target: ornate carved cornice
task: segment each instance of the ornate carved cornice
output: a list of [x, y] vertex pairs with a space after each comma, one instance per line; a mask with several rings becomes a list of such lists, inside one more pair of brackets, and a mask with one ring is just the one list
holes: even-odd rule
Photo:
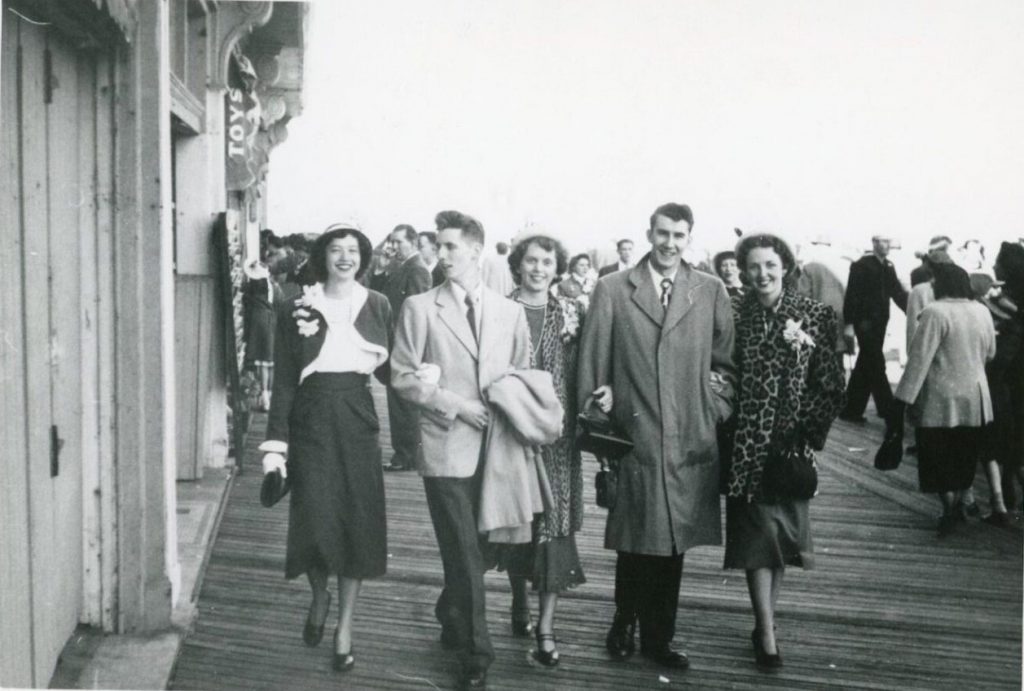
[[210, 88], [227, 89], [229, 69], [232, 54], [241, 39], [257, 28], [266, 24], [272, 16], [274, 7], [272, 2], [261, 1], [239, 2], [219, 3], [215, 14], [216, 28], [216, 50], [212, 52], [216, 61], [209, 71], [211, 76]]

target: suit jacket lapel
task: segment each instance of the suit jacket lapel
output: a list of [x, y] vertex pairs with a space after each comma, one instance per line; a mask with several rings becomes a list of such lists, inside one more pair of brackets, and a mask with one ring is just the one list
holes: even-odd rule
[[657, 296], [650, 274], [647, 263], [647, 256], [630, 271], [629, 280], [633, 286], [632, 300], [648, 317], [660, 327], [664, 321], [664, 311]]
[[456, 299], [455, 294], [450, 282], [446, 282], [439, 290], [435, 302], [440, 320], [452, 331], [457, 338], [475, 359], [479, 359], [479, 347], [472, 333], [463, 308]]
[[696, 287], [699, 280], [690, 267], [682, 263], [677, 272], [671, 294], [668, 308], [662, 328], [663, 333], [668, 331], [675, 327], [693, 305], [691, 291]]

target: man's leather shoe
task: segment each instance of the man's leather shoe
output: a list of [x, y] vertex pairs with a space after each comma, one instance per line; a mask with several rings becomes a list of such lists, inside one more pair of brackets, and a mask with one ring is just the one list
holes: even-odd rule
[[388, 465], [384, 466], [383, 470], [386, 472], [395, 472], [410, 471], [415, 469], [411, 466], [397, 465], [393, 463]]
[[486, 690], [486, 670], [473, 671], [466, 672], [462, 678], [460, 688], [475, 691]]
[[452, 629], [443, 626], [440, 638], [440, 642], [443, 649], [448, 650], [454, 650], [460, 648], [458, 639], [455, 633]]
[[845, 411], [838, 414], [838, 418], [844, 421], [856, 424], [864, 424], [867, 422], [867, 418], [862, 415], [858, 415], [852, 414]]
[[667, 645], [666, 646], [642, 651], [643, 656], [659, 665], [679, 670], [687, 670], [690, 664], [687, 655], [680, 651], [675, 650]]
[[606, 647], [613, 659], [624, 660], [632, 656], [635, 651], [635, 638], [636, 620], [635, 616], [628, 616], [620, 612], [616, 612], [612, 625], [606, 637]]

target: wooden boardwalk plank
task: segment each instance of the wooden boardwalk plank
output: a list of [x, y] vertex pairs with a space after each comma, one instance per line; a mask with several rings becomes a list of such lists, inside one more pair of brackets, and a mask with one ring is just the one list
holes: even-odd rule
[[[602, 549], [604, 513], [592, 503], [593, 460], [586, 462], [587, 507], [584, 529], [578, 541], [588, 581], [562, 598], [556, 622], [563, 662], [555, 671], [542, 668], [529, 657], [533, 641], [513, 638], [509, 631], [509, 588], [504, 574], [488, 573], [488, 619], [497, 657], [488, 677], [490, 689], [655, 688], [684, 685], [714, 689], [815, 689], [833, 687], [866, 689], [1021, 688], [1022, 554], [1020, 532], [1000, 531], [973, 520], [942, 541], [935, 536], [936, 501], [913, 492], [913, 466], [892, 477], [879, 478], [866, 451], [877, 445], [878, 425], [859, 428], [839, 423], [822, 458], [821, 495], [811, 503], [817, 567], [812, 571], [790, 570], [780, 599], [778, 618], [785, 668], [769, 676], [754, 669], [749, 641], [752, 619], [743, 573], [721, 570], [722, 548], [699, 548], [687, 553], [679, 608], [677, 641], [691, 654], [692, 668], [684, 674], [666, 674], [638, 657], [620, 665], [607, 659], [602, 642], [613, 611], [614, 554]], [[258, 502], [260, 476], [256, 450], [266, 417], [257, 415], [250, 437], [246, 471], [236, 479], [211, 555], [198, 603], [199, 617], [179, 656], [171, 687], [183, 689], [413, 689], [452, 688], [455, 660], [440, 648], [433, 606], [442, 584], [440, 561], [419, 478], [410, 473], [386, 474], [389, 530], [389, 572], [384, 579], [365, 582], [356, 614], [356, 669], [343, 676], [330, 670], [330, 630], [319, 648], [305, 648], [300, 637], [309, 599], [307, 582], [283, 580], [287, 508], [262, 509]], [[381, 389], [374, 391], [382, 421], [386, 420]]]

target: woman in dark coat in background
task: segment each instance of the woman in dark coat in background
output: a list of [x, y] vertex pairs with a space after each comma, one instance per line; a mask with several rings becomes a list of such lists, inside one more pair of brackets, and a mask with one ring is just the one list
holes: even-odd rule
[[384, 493], [378, 421], [369, 387], [370, 373], [386, 383], [392, 316], [386, 297], [363, 287], [357, 280], [368, 267], [372, 249], [363, 233], [346, 227], [327, 230], [313, 245], [308, 267], [315, 283], [303, 287], [301, 297], [285, 304], [279, 314], [275, 363], [276, 375], [266, 441], [262, 444], [264, 472], [279, 471], [290, 480], [291, 489], [285, 578], [306, 574], [314, 594], [302, 637], [310, 647], [320, 642], [330, 605], [328, 574], [337, 574], [340, 596], [337, 627], [334, 638], [334, 670], [347, 671], [352, 668], [352, 616], [362, 579], [382, 576], [386, 569], [387, 550]]
[[746, 236], [737, 244], [736, 257], [748, 287], [745, 293], [733, 298], [736, 328], [735, 359], [740, 374], [731, 465], [728, 476], [725, 569], [744, 569], [756, 621], [752, 639], [758, 668], [773, 669], [783, 664], [775, 637], [775, 608], [786, 565], [811, 568], [814, 562], [809, 520], [809, 500], [777, 495], [768, 488], [779, 478], [765, 477], [766, 460], [773, 453], [795, 453], [813, 463], [814, 451], [823, 449], [829, 429], [844, 402], [844, 375], [833, 353], [837, 317], [831, 308], [796, 293], [791, 284], [796, 263], [792, 251], [779, 237], [764, 234]]
[[[997, 256], [994, 267], [997, 280], [1004, 282], [981, 299], [993, 317], [996, 333], [996, 355], [986, 368], [992, 401], [994, 421], [986, 430], [986, 459], [995, 459], [1001, 471], [1002, 497], [1011, 511], [1019, 507], [1019, 500], [1014, 483], [1015, 478], [1023, 484], [1022, 467], [1024, 460], [1024, 245], [1004, 242]], [[994, 503], [992, 513], [984, 520], [1000, 527], [1010, 526], [1010, 516]]]

